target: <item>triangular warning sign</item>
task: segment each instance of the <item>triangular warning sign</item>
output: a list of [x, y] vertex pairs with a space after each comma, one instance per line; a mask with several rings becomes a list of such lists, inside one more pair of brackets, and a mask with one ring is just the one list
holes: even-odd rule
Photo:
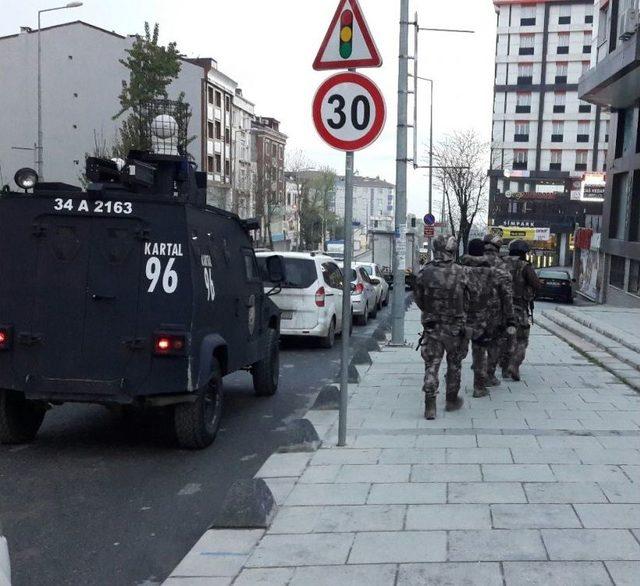
[[374, 41], [357, 0], [340, 0], [338, 8], [333, 18], [313, 65], [314, 70], [326, 70], [355, 68], [378, 67], [382, 66], [382, 59]]

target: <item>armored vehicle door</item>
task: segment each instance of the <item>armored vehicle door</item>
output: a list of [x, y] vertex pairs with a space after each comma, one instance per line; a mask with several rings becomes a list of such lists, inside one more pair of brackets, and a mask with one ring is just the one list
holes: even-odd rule
[[258, 341], [264, 332], [264, 325], [263, 306], [264, 290], [259, 270], [253, 249], [246, 247], [241, 249], [244, 267], [244, 290], [245, 290], [243, 302], [246, 312], [244, 316], [247, 329], [247, 340], [252, 341]]

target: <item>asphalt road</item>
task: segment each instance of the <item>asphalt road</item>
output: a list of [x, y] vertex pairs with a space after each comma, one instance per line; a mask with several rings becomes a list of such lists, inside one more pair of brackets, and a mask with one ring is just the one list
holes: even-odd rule
[[[339, 379], [340, 342], [331, 350], [321, 350], [308, 340], [283, 344], [280, 390], [275, 397], [258, 399], [253, 395], [249, 374], [239, 373], [225, 378], [225, 408], [221, 431], [212, 448], [201, 452], [178, 451], [165, 437], [157, 420], [139, 422], [140, 426], [124, 425], [121, 418], [101, 407], [67, 405], [50, 410], [36, 442], [28, 446], [0, 447], [0, 516], [11, 551], [14, 586], [160, 584], [215, 519], [227, 491], [236, 479], [253, 477], [264, 461], [283, 443], [283, 428], [290, 420], [302, 417], [312, 404], [318, 391], [326, 384]], [[387, 308], [368, 327], [354, 329], [354, 348], [364, 343], [381, 321], [389, 318]]]

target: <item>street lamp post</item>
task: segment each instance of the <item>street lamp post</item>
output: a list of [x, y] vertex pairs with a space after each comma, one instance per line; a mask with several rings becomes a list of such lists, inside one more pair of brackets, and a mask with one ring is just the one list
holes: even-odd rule
[[41, 13], [74, 8], [82, 6], [84, 2], [70, 2], [63, 6], [39, 10], [38, 13], [37, 52], [37, 100], [38, 104], [37, 109], [37, 172], [41, 181], [43, 178], [43, 140], [42, 117], [42, 85], [41, 72], [42, 68], [41, 61]]

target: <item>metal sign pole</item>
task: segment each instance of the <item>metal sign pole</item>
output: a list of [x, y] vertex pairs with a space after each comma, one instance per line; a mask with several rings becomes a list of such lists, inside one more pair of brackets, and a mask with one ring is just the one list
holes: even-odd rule
[[341, 370], [339, 423], [338, 446], [342, 447], [346, 446], [347, 424], [348, 389], [350, 348], [350, 327], [352, 318], [351, 309], [351, 275], [353, 243], [353, 185], [354, 151], [346, 152], [345, 183], [344, 254], [342, 324], [342, 347]]

